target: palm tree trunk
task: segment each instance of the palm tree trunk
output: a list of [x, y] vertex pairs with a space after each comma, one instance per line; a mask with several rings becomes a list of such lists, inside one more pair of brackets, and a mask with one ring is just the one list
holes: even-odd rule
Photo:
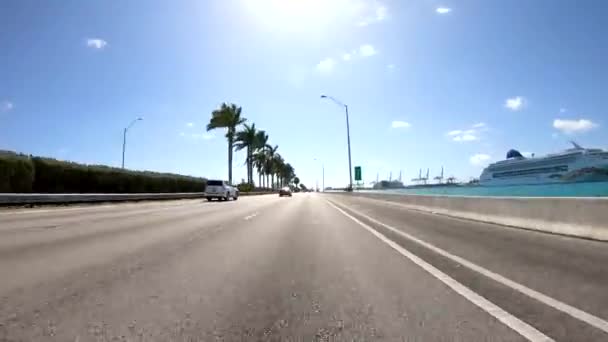
[[233, 185], [232, 184], [232, 169], [233, 149], [233, 139], [229, 137], [228, 142], [228, 178], [229, 184]]
[[250, 149], [251, 148], [247, 147], [246, 154], [246, 165], [247, 177], [246, 175], [247, 180], [247, 184], [251, 184], [250, 165], [251, 160], [250, 159]]
[[258, 170], [257, 169], [258, 175], [258, 187], [262, 187], [262, 176], [260, 171]]
[[253, 166], [253, 158], [252, 154], [253, 152], [250, 148], [249, 155], [249, 165], [250, 183], [252, 185], [254, 185]]
[[253, 151], [250, 146], [249, 148], [248, 146], [248, 170], [250, 179], [249, 181], [252, 186], [254, 182], [253, 175]]
[[267, 173], [266, 172], [265, 179], [266, 177], [265, 187], [268, 188], [269, 188], [269, 183], [270, 185], [269, 179], [270, 175]]

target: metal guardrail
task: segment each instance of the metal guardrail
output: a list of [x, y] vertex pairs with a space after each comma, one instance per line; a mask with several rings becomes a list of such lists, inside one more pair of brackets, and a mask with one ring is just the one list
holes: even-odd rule
[[[104, 202], [132, 201], [145, 200], [159, 200], [182, 199], [204, 198], [204, 193], [144, 193], [122, 194], [25, 194], [5, 193], [0, 195], [0, 205], [16, 205], [39, 204], [85, 203]], [[244, 196], [270, 194], [274, 192], [253, 192], [249, 193], [239, 193], [239, 196]]]

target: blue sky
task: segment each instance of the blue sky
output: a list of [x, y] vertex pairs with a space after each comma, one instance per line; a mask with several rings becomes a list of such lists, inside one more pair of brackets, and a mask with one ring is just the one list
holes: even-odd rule
[[[285, 159], [293, 164], [302, 181], [313, 186], [324, 163], [327, 185], [342, 186], [347, 183], [348, 171], [344, 114], [338, 106], [318, 98], [323, 92], [349, 104], [353, 165], [361, 165], [366, 182], [403, 172], [405, 180], [417, 176], [419, 168], [430, 168], [432, 177], [444, 166], [447, 174], [466, 180], [478, 176], [485, 163], [502, 159], [509, 148], [540, 154], [565, 149], [570, 138], [588, 146], [608, 148], [606, 97], [608, 93], [608, 27], [605, 22], [608, 1], [511, 0], [507, 1], [285, 0], [166, 1], [68, 1], [4, 0], [0, 12], [0, 148], [88, 163], [120, 165], [123, 128], [135, 117], [145, 118], [129, 131], [126, 164], [129, 168], [226, 178], [226, 143], [222, 132], [207, 133], [204, 129], [212, 110], [225, 101], [242, 105], [244, 116], [266, 131]], [[244, 152], [236, 155], [234, 170], [237, 181], [245, 177]]]

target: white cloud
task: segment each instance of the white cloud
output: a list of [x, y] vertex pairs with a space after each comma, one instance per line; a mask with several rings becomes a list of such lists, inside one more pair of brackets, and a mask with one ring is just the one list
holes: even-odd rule
[[486, 164], [491, 160], [491, 156], [490, 156], [486, 154], [478, 153], [470, 157], [470, 163], [475, 166], [482, 166]]
[[11, 111], [14, 107], [14, 105], [12, 102], [8, 101], [3, 101], [5, 102], [0, 103], [0, 111], [5, 112]]
[[512, 98], [508, 98], [505, 102], [504, 106], [509, 109], [513, 111], [517, 111], [523, 108], [523, 107], [525, 103], [525, 99], [520, 96], [519, 96]]
[[438, 14], [446, 14], [452, 11], [452, 9], [451, 8], [443, 7], [439, 7], [435, 9]]
[[469, 142], [476, 141], [480, 140], [480, 134], [488, 130], [488, 129], [485, 123], [480, 122], [480, 123], [473, 124], [470, 128], [466, 129], [458, 129], [447, 132], [446, 135], [456, 142]]
[[479, 140], [480, 139], [476, 136], [472, 134], [464, 134], [455, 136], [454, 137], [452, 140], [458, 142], [467, 142]]
[[194, 125], [194, 123], [192, 122], [190, 122], [186, 124], [188, 127], [193, 127]]
[[360, 7], [363, 8], [367, 7], [366, 12], [370, 13], [364, 18], [365, 19], [360, 20], [357, 25], [363, 27], [370, 25], [370, 24], [384, 21], [388, 16], [388, 8], [381, 4], [377, 3], [372, 15], [371, 11], [372, 11], [369, 7], [362, 4]]
[[181, 137], [192, 138], [190, 139], [197, 140], [210, 140], [216, 137], [215, 136], [215, 135], [211, 133], [191, 133], [191, 134], [183, 132], [180, 132], [179, 135]]
[[462, 141], [474, 141], [479, 139], [478, 137], [472, 134], [465, 134], [463, 135], [462, 136]]
[[342, 56], [335, 59], [331, 57], [328, 57], [320, 61], [315, 67], [318, 72], [324, 73], [328, 73], [332, 72], [337, 65], [339, 60], [341, 59], [344, 61], [350, 61], [358, 57], [369, 57], [377, 54], [378, 52], [373, 45], [369, 44], [364, 44], [355, 49], [351, 50], [353, 51], [343, 53]]
[[411, 126], [411, 124], [407, 122], [398, 120], [394, 121], [392, 121], [391, 126], [393, 128], [410, 128]]
[[210, 140], [216, 137], [215, 136], [215, 135], [211, 133], [204, 133], [202, 134], [193, 134], [192, 137], [196, 139]]
[[91, 48], [98, 49], [104, 49], [107, 45], [108, 44], [105, 40], [97, 38], [90, 38], [86, 40], [86, 45]]
[[388, 14], [388, 9], [384, 6], [383, 5], [379, 5], [376, 9], [376, 20], [378, 21], [382, 21], [386, 19]]
[[361, 45], [359, 49], [359, 54], [364, 57], [368, 57], [377, 54], [377, 51], [372, 45], [368, 44], [363, 44], [365, 45]]
[[326, 58], [318, 63], [316, 67], [316, 68], [319, 72], [326, 73], [332, 72], [336, 64], [335, 60], [332, 58]]
[[563, 133], [568, 134], [583, 133], [598, 127], [598, 125], [590, 120], [586, 119], [571, 120], [567, 119], [555, 119], [553, 123], [553, 127]]

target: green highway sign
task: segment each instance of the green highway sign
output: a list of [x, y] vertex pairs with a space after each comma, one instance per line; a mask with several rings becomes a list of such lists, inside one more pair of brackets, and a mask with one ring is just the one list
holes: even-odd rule
[[355, 181], [361, 181], [362, 179], [362, 170], [361, 166], [355, 166], [354, 171], [355, 169]]

